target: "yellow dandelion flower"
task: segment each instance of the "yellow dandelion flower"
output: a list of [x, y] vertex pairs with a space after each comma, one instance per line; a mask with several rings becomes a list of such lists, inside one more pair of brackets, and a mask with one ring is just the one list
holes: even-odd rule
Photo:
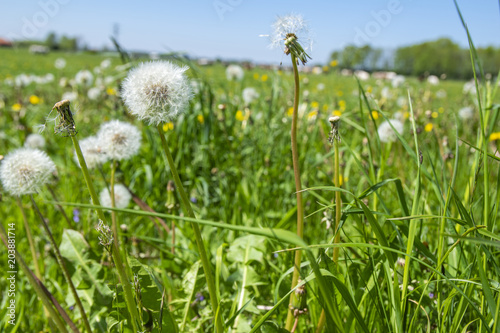
[[244, 121], [245, 119], [245, 117], [242, 111], [240, 110], [239, 109], [236, 113], [236, 114], [235, 118], [239, 121]]
[[443, 113], [444, 112], [444, 108], [443, 107], [439, 107], [438, 110], [439, 113]]
[[316, 111], [313, 111], [309, 112], [307, 116], [308, 120], [314, 119], [317, 116], [318, 112]]
[[293, 109], [294, 111], [293, 107], [289, 107], [287, 111], [287, 115], [290, 116], [294, 115], [293, 114]]
[[495, 133], [491, 133], [489, 138], [489, 142], [490, 141], [500, 140], [500, 132], [493, 132]]
[[339, 110], [334, 110], [332, 113], [333, 116], [339, 116], [339, 118], [342, 114], [343, 113]]
[[405, 111], [403, 115], [405, 119], [408, 119], [410, 115], [410, 114], [407, 110], [406, 113]]
[[371, 114], [372, 114], [373, 119], [377, 120], [379, 119], [379, 115], [377, 111], [373, 110]]
[[338, 61], [337, 60], [333, 60], [330, 62], [330, 66], [332, 67], [336, 67], [338, 65]]
[[438, 113], [434, 111], [435, 112], [432, 112], [431, 116], [433, 117], [431, 118], [436, 118], [440, 115]]
[[424, 129], [425, 129], [426, 132], [431, 132], [433, 129], [433, 124], [431, 123], [427, 123], [429, 124], [426, 124]]
[[342, 97], [344, 93], [343, 92], [342, 90], [338, 90], [336, 93], [338, 97]]
[[18, 111], [22, 108], [21, 104], [17, 103], [15, 103], [14, 105], [13, 103], [12, 110], [14, 111]]
[[107, 88], [106, 92], [108, 96], [109, 95], [112, 96], [116, 95], [116, 90], [113, 88]]
[[373, 89], [372, 86], [368, 86], [366, 90], [366, 92], [371, 93], [372, 93]]
[[261, 79], [262, 82], [266, 82], [268, 79], [268, 75], [267, 74], [263, 74], [261, 78]]
[[39, 104], [41, 100], [38, 96], [34, 95], [31, 95], [29, 98], [29, 102], [33, 105]]
[[169, 123], [165, 123], [163, 126], [163, 130], [166, 132], [170, 130], [173, 130], [174, 128], [174, 124], [171, 122], [167, 122]]
[[322, 107], [323, 111], [327, 111], [328, 109], [328, 105], [326, 104], [325, 103]]
[[339, 104], [339, 108], [342, 110], [345, 110], [346, 108], [346, 104], [345, 100], [340, 100], [338, 104]]
[[328, 66], [323, 66], [322, 68], [323, 72], [328, 72], [329, 68]]
[[204, 124], [204, 116], [200, 114], [200, 115], [197, 116], [197, 119], [199, 123]]
[[260, 78], [259, 74], [258, 73], [254, 73], [253, 76], [254, 79], [257, 80]]
[[319, 103], [317, 101], [313, 101], [312, 103], [311, 101], [311, 107], [314, 108], [318, 108], [319, 107]]

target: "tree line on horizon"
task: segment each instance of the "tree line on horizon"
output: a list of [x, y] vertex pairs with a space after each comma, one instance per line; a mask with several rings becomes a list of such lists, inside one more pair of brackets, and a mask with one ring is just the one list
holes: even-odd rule
[[[389, 53], [381, 48], [376, 48], [369, 45], [360, 46], [350, 45], [339, 51], [332, 52], [331, 60], [337, 60], [339, 68], [356, 69], [371, 71], [388, 70], [395, 71], [400, 74], [413, 76], [440, 75], [445, 74], [447, 78], [460, 79], [469, 79], [473, 77], [473, 71], [471, 66], [469, 49], [462, 47], [448, 38], [441, 38], [436, 40], [400, 47]], [[476, 48], [485, 73], [496, 76], [500, 68], [500, 48], [492, 46]]]

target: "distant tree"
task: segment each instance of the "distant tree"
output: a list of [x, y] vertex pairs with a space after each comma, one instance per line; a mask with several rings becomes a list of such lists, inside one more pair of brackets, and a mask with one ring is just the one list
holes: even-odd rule
[[47, 36], [45, 41], [45, 45], [51, 50], [57, 50], [59, 49], [59, 45], [56, 34], [54, 32], [50, 32]]
[[75, 51], [78, 49], [78, 45], [77, 38], [71, 38], [64, 35], [60, 38], [60, 41], [59, 43], [61, 51], [62, 50], [71, 51]]
[[339, 61], [340, 67], [353, 69], [356, 68], [370, 69], [371, 70], [375, 69], [380, 61], [383, 50], [374, 48], [369, 45], [366, 45], [359, 47], [355, 45], [348, 45], [342, 50], [333, 52], [331, 56], [331, 60], [335, 60]]

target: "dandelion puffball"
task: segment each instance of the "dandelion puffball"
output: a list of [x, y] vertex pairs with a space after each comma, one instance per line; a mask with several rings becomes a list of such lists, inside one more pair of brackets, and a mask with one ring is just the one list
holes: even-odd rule
[[260, 96], [256, 89], [251, 87], [246, 87], [248, 88], [243, 89], [242, 94], [243, 99], [246, 105], [248, 105], [251, 103]]
[[[86, 163], [87, 169], [92, 169], [104, 163], [109, 159], [102, 147], [101, 141], [95, 136], [91, 136], [84, 139], [79, 142], [82, 153]], [[80, 166], [78, 158], [75, 151], [74, 159], [76, 163]]]
[[181, 67], [167, 61], [155, 61], [140, 64], [138, 67], [130, 71], [123, 83], [121, 95], [131, 114], [137, 116], [140, 120], [144, 120], [151, 124], [158, 125], [165, 122], [170, 122], [187, 109], [189, 101], [192, 97], [192, 92], [191, 87], [185, 73], [189, 67], [185, 66]]
[[[126, 208], [129, 204], [132, 197], [129, 191], [124, 185], [120, 184], [115, 184], [114, 186], [115, 208]], [[103, 207], [112, 207], [110, 191], [105, 187], [100, 193], [99, 197], [100, 203]]]
[[6, 155], [0, 166], [0, 179], [5, 190], [11, 194], [17, 196], [28, 194], [36, 193], [37, 189], [47, 183], [52, 173], [56, 171], [55, 165], [45, 152], [37, 149], [25, 148], [20, 148]]
[[242, 80], [244, 76], [244, 72], [243, 68], [237, 65], [229, 65], [226, 69], [226, 77], [228, 81], [240, 81]]
[[474, 111], [472, 107], [463, 107], [458, 111], [458, 115], [460, 119], [465, 120], [472, 119], [474, 115]]
[[393, 120], [386, 121], [385, 121], [379, 125], [378, 130], [378, 134], [381, 142], [392, 142], [396, 141], [397, 137], [396, 134], [393, 129], [390, 125], [390, 123], [399, 134], [402, 134], [403, 132], [404, 127], [402, 122], [396, 119], [391, 119]]
[[37, 149], [41, 149], [45, 148], [46, 142], [43, 136], [39, 134], [35, 133], [32, 133], [27, 136], [24, 143], [24, 147], [29, 148]]
[[285, 49], [285, 42], [289, 34], [294, 34], [299, 42], [304, 46], [305, 50], [312, 49], [312, 41], [310, 35], [308, 26], [306, 22], [301, 15], [290, 14], [283, 16], [279, 16], [273, 24], [272, 27], [273, 31], [270, 37], [271, 43], [271, 47], [274, 48], [278, 47], [284, 49]]
[[103, 123], [97, 135], [98, 141], [109, 159], [118, 160], [126, 160], [137, 154], [140, 148], [142, 136], [137, 127], [128, 123], [116, 120]]

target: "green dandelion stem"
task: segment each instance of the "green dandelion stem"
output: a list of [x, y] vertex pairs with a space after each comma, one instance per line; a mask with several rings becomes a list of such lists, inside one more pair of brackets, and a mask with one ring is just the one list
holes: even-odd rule
[[[294, 174], [296, 189], [297, 211], [297, 235], [301, 238], [303, 237], [304, 217], [302, 197], [302, 192], [300, 176], [299, 157], [298, 153], [297, 136], [298, 109], [300, 90], [300, 85], [297, 64], [297, 60], [293, 52], [291, 54], [291, 58], [293, 66], [295, 87], [294, 95], [293, 112], [291, 131], [291, 137], [292, 155]], [[294, 271], [293, 271], [291, 288], [293, 289], [297, 284], [300, 276], [300, 268], [302, 251], [296, 251], [294, 263]], [[290, 301], [285, 328], [290, 331], [294, 322], [294, 318], [293, 313], [290, 307], [294, 301], [294, 293], [291, 294]]]
[[[216, 331], [220, 333], [224, 332], [224, 329], [221, 316], [219, 310], [219, 303], [216, 291], [214, 279], [212, 272], [211, 265], [206, 253], [203, 240], [200, 229], [198, 224], [192, 222], [191, 224], [194, 234], [200, 257], [205, 274], [211, 303], [216, 321]], [[161, 139], [162, 146], [167, 158], [174, 181], [182, 202], [185, 213], [192, 218], [196, 218], [177, 171], [164, 134], [162, 130], [162, 126], [158, 124], [157, 128]]]

